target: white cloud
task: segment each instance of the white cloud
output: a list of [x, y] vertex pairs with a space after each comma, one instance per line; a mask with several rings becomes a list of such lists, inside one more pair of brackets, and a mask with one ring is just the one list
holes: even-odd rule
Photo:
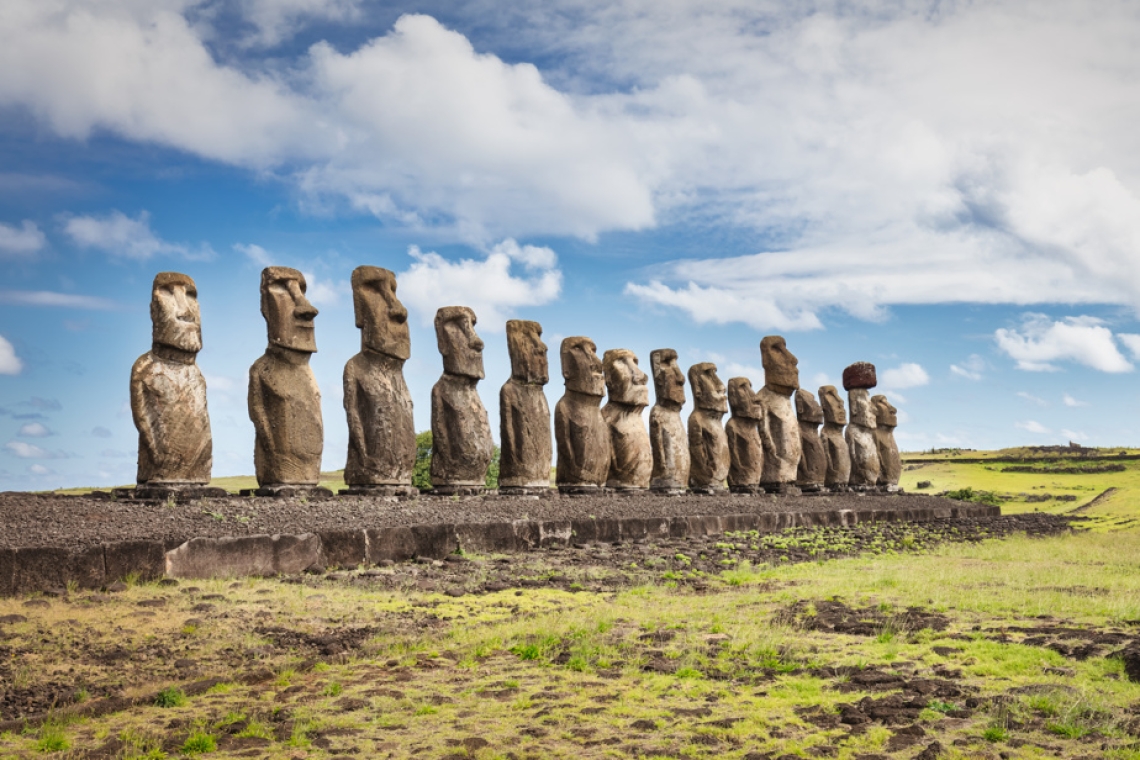
[[244, 254], [254, 263], [264, 268], [273, 265], [274, 259], [268, 251], [259, 245], [253, 244], [242, 244], [238, 243], [233, 245], [233, 249]]
[[[505, 322], [517, 308], [545, 304], [557, 299], [561, 288], [561, 271], [556, 268], [557, 258], [552, 249], [518, 245], [514, 240], [508, 239], [492, 247], [483, 260], [463, 259], [454, 263], [433, 252], [423, 252], [416, 246], [409, 247], [409, 255], [415, 260], [409, 270], [398, 275], [401, 300], [418, 313], [424, 325], [431, 324], [438, 308], [453, 305], [469, 306], [474, 310], [479, 321], [479, 329], [498, 333], [505, 329]], [[517, 262], [529, 276], [515, 276], [511, 271]]]
[[20, 458], [55, 458], [51, 453], [35, 445], [20, 441], [11, 441], [5, 444], [5, 448], [10, 454]]
[[960, 364], [954, 364], [950, 365], [950, 370], [954, 374], [967, 379], [979, 382], [982, 378], [982, 373], [986, 366], [985, 360], [979, 354], [972, 354], [968, 359]]
[[256, 27], [256, 32], [246, 39], [246, 44], [256, 46], [272, 46], [292, 36], [305, 21], [314, 19], [344, 22], [359, 18], [361, 0], [240, 0], [240, 7], [246, 19]]
[[0, 335], [0, 375], [17, 375], [21, 373], [23, 369], [23, 362], [16, 354], [14, 346], [4, 337]]
[[1061, 435], [1074, 442], [1079, 441], [1086, 441], [1090, 439], [1089, 435], [1083, 432], [1073, 431], [1066, 429], [1061, 429]]
[[1131, 371], [1133, 367], [1117, 349], [1111, 330], [1098, 318], [1087, 316], [1067, 317], [1060, 321], [1054, 321], [1042, 314], [1026, 314], [1020, 329], [997, 329], [994, 335], [998, 347], [1016, 361], [1019, 369], [1030, 371], [1055, 371], [1059, 369], [1053, 362], [1073, 361], [1104, 372], [1115, 373]]
[[144, 261], [156, 255], [176, 255], [195, 260], [207, 260], [216, 256], [209, 244], [203, 244], [194, 250], [183, 244], [170, 243], [159, 238], [150, 228], [148, 211], [141, 211], [137, 219], [133, 219], [117, 210], [105, 216], [78, 216], [67, 219], [64, 226], [65, 233], [80, 247], [100, 249], [113, 256]]
[[302, 272], [306, 282], [306, 297], [310, 302], [319, 307], [335, 305], [339, 303], [343, 295], [351, 295], [351, 284], [347, 281], [334, 281], [330, 282], [317, 278], [313, 272]]
[[37, 463], [29, 466], [27, 469], [28, 473], [37, 476], [46, 476], [55, 474], [55, 472], [42, 464]]
[[115, 302], [104, 298], [46, 291], [0, 291], [0, 303], [28, 306], [56, 307], [98, 310], [112, 310], [119, 307]]
[[1038, 406], [1048, 406], [1048, 402], [1044, 399], [1033, 395], [1024, 391], [1018, 391], [1015, 395]]
[[41, 423], [37, 422], [31, 422], [25, 424], [20, 427], [17, 433], [18, 437], [30, 437], [35, 438], [51, 436], [53, 434], [51, 430]]
[[1066, 407], [1084, 407], [1089, 405], [1088, 402], [1079, 400], [1067, 393], [1063, 395], [1063, 402]]
[[918, 363], [904, 363], [897, 367], [888, 369], [883, 372], [879, 383], [883, 388], [894, 389], [903, 389], [927, 385], [930, 379], [928, 374]]
[[1140, 335], [1134, 334], [1118, 333], [1116, 337], [1125, 347], [1129, 352], [1133, 359], [1140, 359]]
[[1050, 434], [1052, 431], [1037, 421], [1031, 420], [1015, 422], [1015, 427], [1034, 434]]
[[19, 228], [11, 225], [0, 223], [0, 257], [23, 258], [29, 258], [42, 249], [46, 244], [46, 239], [43, 233], [36, 224], [29, 220], [24, 220]]

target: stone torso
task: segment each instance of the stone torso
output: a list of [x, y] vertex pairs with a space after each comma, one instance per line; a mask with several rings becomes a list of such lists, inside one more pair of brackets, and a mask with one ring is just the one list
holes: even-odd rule
[[799, 425], [791, 399], [786, 396], [776, 393], [765, 387], [757, 393], [757, 402], [761, 405], [762, 411], [761, 437], [764, 447], [764, 461], [761, 482], [767, 484], [787, 484], [796, 482], [802, 448]]
[[649, 487], [653, 468], [653, 461], [649, 436], [644, 424], [641, 413], [644, 407], [633, 406], [610, 402], [601, 410], [610, 434], [611, 459], [606, 486], [613, 488], [632, 488], [643, 489]]
[[730, 460], [727, 437], [721, 422], [722, 413], [697, 408], [690, 416], [688, 422], [688, 434], [691, 462], [689, 482], [691, 488], [714, 489], [722, 488], [730, 467]]
[[851, 466], [851, 458], [847, 442], [844, 436], [843, 425], [825, 422], [823, 428], [821, 436], [827, 467], [824, 483], [828, 486], [845, 486], [850, 482]]
[[258, 483], [263, 486], [282, 484], [315, 485], [319, 483], [321, 458], [323, 450], [323, 423], [321, 413], [319, 388], [308, 362], [295, 363], [282, 359], [271, 353], [266, 353], [255, 362], [250, 370], [249, 403], [250, 416], [255, 426], [255, 466]]
[[874, 429], [852, 423], [847, 426], [845, 432], [845, 438], [850, 453], [851, 471], [849, 483], [853, 486], [868, 487], [877, 485], [881, 472], [881, 465]]
[[431, 477], [433, 486], [448, 485], [484, 486], [487, 470], [493, 457], [493, 442], [488, 416], [476, 389], [476, 381], [466, 377], [444, 374], [432, 389], [432, 421], [433, 443]]
[[761, 481], [764, 458], [763, 447], [760, 435], [758, 420], [746, 417], [731, 417], [726, 425], [726, 434], [730, 455], [730, 467], [727, 477], [729, 485], [733, 487], [746, 486], [757, 486]]
[[520, 382], [512, 378], [502, 386], [500, 394], [501, 450], [499, 483], [501, 487], [548, 487], [552, 460], [552, 449], [549, 406], [542, 386]]
[[600, 397], [568, 393], [558, 401], [555, 411], [555, 423], [557, 454], [557, 484], [561, 486], [603, 486], [607, 478], [610, 461], [609, 429], [600, 411]]
[[878, 426], [875, 430], [874, 435], [880, 460], [880, 474], [879, 485], [897, 486], [901, 475], [901, 457], [894, 436], [894, 427]]
[[651, 408], [649, 425], [651, 445], [652, 465], [650, 487], [656, 489], [685, 489], [688, 485], [691, 461], [687, 434], [679, 409], [673, 409], [658, 404]]
[[345, 366], [343, 380], [344, 402], [349, 428], [349, 445], [344, 477], [347, 485], [411, 485], [416, 449], [412, 400], [402, 372], [403, 361], [371, 351], [363, 351], [350, 359]]
[[206, 387], [202, 373], [196, 364], [187, 364], [158, 357], [152, 352], [146, 352], [133, 365], [130, 384], [132, 412], [140, 431], [137, 483], [183, 483], [204, 484], [209, 482], [212, 463], [212, 439], [207, 408]]
[[800, 420], [799, 427], [801, 446], [801, 456], [798, 468], [796, 481], [799, 486], [820, 486], [824, 484], [827, 471], [827, 458], [818, 430], [819, 423]]

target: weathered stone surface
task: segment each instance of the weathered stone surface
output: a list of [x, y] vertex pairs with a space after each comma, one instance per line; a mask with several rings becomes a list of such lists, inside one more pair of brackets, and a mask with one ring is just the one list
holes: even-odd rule
[[762, 414], [760, 433], [764, 448], [764, 459], [761, 483], [767, 491], [782, 491], [796, 480], [802, 448], [798, 422], [790, 399], [798, 388], [798, 359], [787, 349], [785, 340], [780, 336], [766, 336], [760, 345], [766, 385], [756, 395]]
[[294, 535], [259, 535], [218, 538], [194, 538], [166, 553], [166, 573], [168, 577], [185, 578], [233, 577], [251, 575], [265, 576], [280, 573], [299, 573], [310, 567], [319, 565], [322, 561], [321, 540], [316, 534]]
[[796, 485], [805, 490], [818, 490], [823, 486], [827, 471], [827, 458], [818, 430], [819, 426], [824, 420], [823, 411], [813, 395], [807, 390], [801, 389], [796, 392], [795, 401], [801, 444], [801, 455], [797, 473]]
[[261, 311], [267, 322], [269, 344], [264, 354], [250, 368], [248, 401], [249, 415], [255, 427], [255, 467], [258, 484], [264, 488], [286, 485], [314, 486], [318, 483], [323, 445], [323, 422], [321, 414], [319, 386], [309, 365], [311, 356], [316, 350], [313, 321], [318, 312], [305, 297], [307, 286], [303, 275], [297, 270], [284, 267], [268, 267], [263, 270], [261, 280]]
[[102, 547], [104, 559], [105, 577], [108, 582], [122, 580], [132, 574], [145, 581], [161, 578], [165, 571], [165, 554], [163, 544], [157, 541], [122, 541], [106, 544]]
[[546, 344], [541, 340], [542, 328], [537, 321], [511, 320], [506, 323], [507, 340], [512, 369], [512, 376], [502, 387], [500, 393], [500, 424], [501, 446], [499, 487], [507, 494], [516, 489], [548, 488], [552, 461], [551, 416], [544, 390], [549, 378]]
[[900, 453], [893, 433], [897, 425], [897, 409], [891, 405], [885, 395], [875, 395], [871, 400], [876, 417], [875, 439], [880, 460], [880, 470], [879, 485], [892, 490], [897, 490], [901, 472], [901, 462]]
[[690, 367], [688, 375], [694, 398], [694, 409], [688, 420], [688, 435], [691, 463], [689, 481], [690, 489], [695, 493], [711, 493], [724, 490], [724, 483], [730, 467], [730, 457], [727, 438], [721, 419], [727, 411], [726, 390], [716, 373], [716, 365], [712, 363], [699, 363]]
[[850, 486], [858, 488], [869, 488], [877, 485], [881, 472], [881, 466], [875, 434], [877, 423], [874, 409], [867, 389], [857, 388], [849, 392], [850, 422], [845, 431], [845, 437], [851, 457], [851, 474], [849, 482]]
[[608, 427], [599, 407], [604, 393], [604, 372], [593, 341], [585, 337], [569, 337], [562, 341], [560, 352], [562, 372], [565, 382], [565, 393], [555, 407], [555, 436], [557, 448], [556, 482], [559, 488], [570, 491], [603, 487], [608, 474], [610, 461], [610, 444]]
[[756, 400], [749, 378], [737, 377], [729, 380], [727, 394], [731, 416], [726, 425], [726, 435], [730, 456], [730, 465], [727, 477], [730, 490], [739, 493], [754, 493], [759, 489], [763, 470], [764, 455], [759, 426], [762, 413]]
[[642, 412], [648, 404], [648, 376], [639, 368], [636, 354], [623, 348], [605, 351], [603, 365], [608, 398], [601, 414], [609, 427], [611, 458], [606, 486], [617, 489], [644, 489], [649, 488], [653, 465], [653, 460], [649, 436], [642, 418]]
[[678, 364], [677, 352], [672, 349], [659, 349], [651, 352], [650, 357], [655, 389], [655, 403], [651, 410], [649, 423], [652, 463], [650, 486], [653, 491], [682, 492], [687, 489], [691, 462], [686, 428], [682, 421], [680, 412], [685, 400], [684, 386], [685, 382], [684, 374]]
[[322, 564], [326, 567], [355, 568], [367, 561], [367, 540], [365, 530], [337, 530], [323, 531], [319, 534], [322, 552]]
[[411, 487], [416, 450], [412, 399], [401, 370], [411, 351], [406, 309], [397, 297], [395, 276], [391, 271], [373, 266], [359, 266], [351, 274], [356, 325], [361, 331], [361, 351], [346, 363], [343, 375], [343, 401], [349, 429], [349, 439], [344, 478], [349, 487], [390, 486]]
[[60, 548], [21, 548], [14, 551], [11, 587], [14, 594], [24, 594], [51, 589], [66, 588], [69, 582], [75, 582], [82, 588], [98, 588], [105, 583], [105, 569], [103, 547], [98, 546], [75, 552]]
[[204, 377], [196, 363], [196, 357], [202, 346], [200, 316], [196, 285], [188, 275], [164, 271], [154, 277], [150, 309], [152, 322], [152, 348], [133, 364], [130, 381], [131, 414], [139, 434], [137, 482], [142, 485], [173, 487], [201, 485], [209, 483], [212, 464], [212, 441]]
[[493, 442], [488, 416], [476, 389], [478, 381], [484, 377], [482, 340], [475, 333], [476, 316], [470, 308], [459, 306], [441, 307], [434, 318], [438, 347], [443, 358], [444, 372], [433, 388], [431, 424], [433, 436], [432, 458], [430, 471], [433, 487], [482, 488], [493, 453]]
[[857, 389], [871, 389], [877, 385], [876, 367], [868, 362], [855, 362], [844, 369], [842, 376], [843, 385], [845, 390], [849, 391]]
[[836, 388], [829, 385], [819, 388], [819, 396], [824, 418], [824, 424], [821, 436], [827, 465], [824, 485], [831, 489], [839, 489], [846, 488], [850, 481], [851, 469], [851, 456], [844, 434], [844, 427], [847, 422], [846, 412], [841, 398]]

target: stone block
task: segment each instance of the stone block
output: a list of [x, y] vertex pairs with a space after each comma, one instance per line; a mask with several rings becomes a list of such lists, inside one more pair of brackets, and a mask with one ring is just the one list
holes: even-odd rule
[[14, 571], [16, 550], [12, 549], [0, 549], [0, 597], [10, 596], [14, 594]]
[[322, 564], [321, 540], [317, 534], [307, 533], [298, 535], [272, 535], [273, 553], [273, 573], [293, 574], [302, 572], [308, 568]]
[[526, 547], [520, 546], [516, 536], [514, 524], [507, 522], [495, 522], [493, 523], [469, 523], [456, 525], [455, 529], [458, 546], [465, 552], [480, 554], [516, 552]]
[[516, 541], [520, 551], [529, 551], [538, 548], [541, 538], [540, 526], [537, 521], [527, 520], [519, 520], [512, 523]]
[[454, 525], [450, 524], [441, 524], [437, 525], [422, 525], [410, 526], [415, 544], [415, 556], [436, 559], [442, 559], [448, 555], [454, 553], [459, 548]]
[[855, 362], [843, 370], [842, 381], [844, 389], [848, 391], [855, 389], [870, 389], [876, 387], [877, 383], [876, 369], [874, 365], [868, 362]]
[[644, 540], [647, 536], [647, 531], [646, 520], [639, 518], [620, 519], [620, 535], [622, 541], [630, 542]]
[[324, 531], [319, 534], [323, 555], [323, 562], [326, 567], [356, 568], [367, 561], [367, 542], [364, 530], [339, 530], [335, 531]]
[[135, 574], [142, 580], [152, 580], [163, 577], [165, 573], [165, 553], [162, 543], [155, 541], [123, 541], [105, 544], [102, 548], [104, 556], [106, 581], [109, 583], [121, 580], [131, 574]]
[[577, 519], [571, 521], [573, 536], [572, 540], [580, 543], [601, 542], [610, 543], [621, 540], [621, 524], [618, 520], [610, 519], [588, 519]]
[[416, 550], [415, 539], [410, 528], [406, 527], [366, 529], [367, 545], [367, 559], [370, 564], [379, 564], [385, 561], [399, 562], [410, 560], [415, 556]]
[[21, 594], [66, 587], [69, 581], [75, 581], [81, 588], [98, 588], [104, 584], [105, 576], [102, 547], [94, 547], [77, 553], [72, 553], [65, 549], [55, 548], [24, 548], [15, 551], [13, 567], [12, 593]]
[[193, 538], [165, 554], [165, 573], [168, 577], [181, 578], [202, 578], [258, 575], [263, 576], [272, 575], [275, 571], [275, 550], [273, 536], [261, 534], [240, 537], [206, 538]]

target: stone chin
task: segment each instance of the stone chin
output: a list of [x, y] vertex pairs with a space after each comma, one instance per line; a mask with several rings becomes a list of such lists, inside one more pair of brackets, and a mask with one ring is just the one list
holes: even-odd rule
[[270, 339], [270, 345], [305, 353], [317, 353], [315, 338], [315, 329], [311, 327], [296, 327], [283, 336], [275, 336]]
[[202, 340], [200, 324], [193, 322], [187, 322], [174, 321], [164, 324], [154, 335], [153, 342], [160, 345], [165, 345], [185, 352], [196, 353], [202, 349]]

